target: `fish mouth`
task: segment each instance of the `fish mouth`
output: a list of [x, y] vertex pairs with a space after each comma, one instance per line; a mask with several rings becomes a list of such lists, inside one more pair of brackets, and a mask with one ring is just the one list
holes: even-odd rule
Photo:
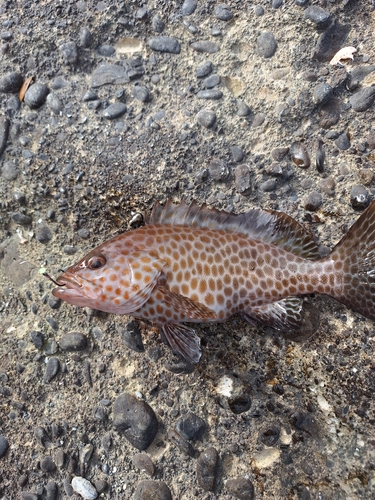
[[69, 302], [72, 300], [88, 299], [95, 300], [101, 296], [102, 292], [99, 287], [90, 281], [66, 271], [58, 277], [55, 281], [58, 286], [58, 288], [53, 289], [52, 294], [56, 297]]

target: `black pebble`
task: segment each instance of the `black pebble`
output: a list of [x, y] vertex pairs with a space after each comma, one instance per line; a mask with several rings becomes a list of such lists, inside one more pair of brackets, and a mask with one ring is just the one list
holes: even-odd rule
[[133, 97], [139, 101], [145, 103], [150, 101], [151, 99], [151, 95], [148, 89], [144, 87], [140, 86], [134, 86], [131, 92]]
[[110, 120], [118, 118], [125, 114], [127, 108], [125, 104], [118, 102], [110, 105], [105, 109], [103, 111], [103, 117]]
[[206, 425], [203, 419], [192, 413], [188, 413], [179, 419], [176, 424], [176, 428], [179, 433], [185, 439], [189, 440], [193, 440], [197, 439], [202, 436], [206, 429]]
[[42, 223], [37, 225], [35, 232], [35, 237], [37, 241], [44, 244], [48, 243], [52, 238], [52, 232], [49, 227], [46, 224]]
[[19, 92], [22, 86], [23, 82], [23, 78], [21, 74], [17, 72], [10, 72], [0, 77], [0, 92], [9, 93], [14, 93]]
[[209, 110], [202, 109], [197, 113], [196, 118], [198, 123], [208, 129], [213, 127], [216, 121], [216, 115], [213, 111]]
[[274, 36], [272, 32], [264, 32], [259, 35], [257, 42], [257, 50], [259, 55], [265, 58], [269, 58], [273, 56], [277, 49], [277, 43]]
[[226, 489], [234, 496], [240, 500], [254, 500], [254, 487], [252, 483], [249, 479], [243, 478], [237, 478], [235, 479], [229, 479], [226, 483]]
[[113, 424], [125, 437], [133, 446], [139, 450], [143, 450], [149, 447], [154, 439], [158, 430], [158, 422], [155, 414], [152, 408], [144, 401], [138, 399], [134, 396], [127, 393], [123, 393], [115, 400], [113, 411]]
[[275, 446], [280, 436], [280, 429], [275, 426], [271, 425], [260, 434], [260, 441], [267, 446], [272, 447], [270, 446]]
[[153, 18], [152, 21], [152, 26], [153, 30], [157, 33], [162, 33], [165, 28], [165, 23], [162, 19], [157, 13]]
[[128, 323], [123, 331], [122, 336], [122, 340], [126, 346], [133, 350], [137, 352], [144, 352], [145, 349], [142, 341], [141, 330], [138, 323], [134, 319]]
[[47, 482], [46, 489], [46, 500], [57, 500], [58, 496], [58, 488], [57, 484], [53, 481], [51, 480]]
[[184, 0], [183, 4], [181, 8], [181, 12], [182, 16], [189, 16], [195, 12], [197, 5], [197, 0]]
[[47, 472], [49, 473], [53, 472], [56, 468], [56, 466], [51, 456], [44, 456], [41, 461], [40, 463], [41, 469], [43, 472]]
[[4, 457], [8, 449], [9, 445], [9, 444], [5, 436], [1, 435], [0, 438], [0, 459]]
[[0, 156], [1, 156], [5, 149], [7, 142], [9, 134], [10, 124], [10, 122], [8, 118], [4, 116], [0, 116]]
[[319, 209], [322, 204], [322, 196], [320, 192], [316, 191], [312, 191], [308, 196], [304, 202], [304, 206], [306, 210], [311, 211], [315, 211]]
[[197, 481], [200, 487], [206, 491], [213, 491], [215, 488], [215, 484], [217, 479], [217, 475], [219, 460], [219, 456], [217, 451], [214, 447], [210, 447], [202, 452], [199, 456], [197, 460], [196, 468], [197, 474]]
[[38, 350], [41, 350], [43, 346], [45, 340], [43, 335], [42, 332], [38, 331], [31, 331], [29, 334], [30, 339], [31, 341]]
[[230, 148], [230, 149], [232, 157], [234, 162], [238, 163], [242, 161], [244, 157], [244, 153], [243, 153], [242, 149], [235, 145]]
[[246, 394], [242, 394], [242, 395], [237, 396], [234, 398], [230, 398], [228, 402], [229, 406], [233, 413], [238, 414], [240, 414], [244, 412], [249, 410], [251, 406], [251, 401], [250, 397]]
[[333, 90], [331, 86], [327, 83], [323, 82], [324, 83], [320, 83], [314, 88], [313, 95], [313, 99], [315, 103], [319, 105], [325, 103], [331, 98], [333, 94]]
[[375, 86], [373, 87], [366, 87], [360, 90], [354, 94], [350, 97], [349, 101], [354, 111], [361, 112], [365, 111], [371, 107], [375, 100]]
[[206, 61], [206, 62], [196, 68], [196, 76], [199, 78], [205, 77], [211, 73], [213, 69], [213, 66], [211, 61]]
[[71, 333], [64, 334], [61, 339], [59, 343], [61, 349], [65, 351], [77, 351], [84, 350], [87, 346], [87, 340], [86, 336], [81, 333], [77, 332], [69, 332]]
[[79, 33], [79, 42], [82, 47], [87, 48], [91, 46], [93, 42], [92, 34], [91, 34], [90, 30], [86, 27], [81, 27]]
[[217, 100], [221, 99], [223, 97], [223, 93], [222, 92], [218, 90], [211, 89], [209, 90], [202, 90], [198, 92], [197, 92], [196, 96], [198, 99]]
[[180, 45], [177, 39], [173, 37], [163, 36], [153, 37], [153, 38], [149, 39], [148, 44], [151, 49], [155, 51], [171, 53], [175, 54], [179, 54], [181, 49]]
[[49, 92], [48, 88], [45, 84], [37, 82], [30, 86], [26, 92], [24, 98], [24, 102], [32, 109], [38, 108], [43, 105]]
[[350, 196], [350, 201], [353, 208], [359, 210], [365, 209], [369, 204], [370, 202], [370, 196], [368, 192], [364, 187], [359, 185], [355, 185], [352, 189]]
[[48, 383], [56, 376], [59, 371], [60, 367], [59, 359], [55, 357], [51, 357], [48, 361], [46, 367], [45, 373], [43, 379], [44, 383]]
[[323, 27], [328, 24], [331, 20], [331, 16], [329, 12], [328, 12], [322, 8], [317, 6], [310, 6], [305, 9], [304, 14], [305, 19], [307, 19], [314, 23], [319, 27]]
[[350, 140], [347, 131], [346, 131], [341, 134], [338, 137], [335, 141], [336, 146], [340, 149], [342, 150], [346, 150], [350, 148]]
[[23, 226], [27, 226], [27, 225], [31, 224], [32, 220], [33, 219], [29, 216], [18, 212], [16, 214], [15, 212], [12, 216], [13, 221]]
[[150, 480], [143, 480], [138, 483], [135, 491], [133, 496], [133, 500], [172, 500], [172, 495], [170, 490], [166, 484], [162, 481]]

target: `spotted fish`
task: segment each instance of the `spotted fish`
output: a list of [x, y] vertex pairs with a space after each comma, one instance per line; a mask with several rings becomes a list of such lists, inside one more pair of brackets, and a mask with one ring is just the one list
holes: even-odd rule
[[258, 322], [279, 329], [299, 329], [302, 319], [301, 295], [315, 293], [329, 295], [354, 310], [375, 321], [375, 201], [371, 204], [327, 257], [321, 259], [315, 241], [294, 219], [282, 212], [256, 209], [237, 215], [183, 202], [176, 206], [169, 200], [165, 206], [156, 204], [147, 225], [112, 238], [91, 251], [77, 263], [70, 267], [57, 278], [53, 295], [73, 305], [92, 308], [110, 313], [130, 315], [148, 320], [158, 326], [172, 349], [194, 363], [199, 361], [201, 354], [199, 337], [189, 323], [222, 322], [237, 313], [252, 324]]

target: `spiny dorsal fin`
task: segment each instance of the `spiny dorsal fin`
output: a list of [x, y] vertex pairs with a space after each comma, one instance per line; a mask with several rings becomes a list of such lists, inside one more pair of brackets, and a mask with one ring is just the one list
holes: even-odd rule
[[252, 209], [242, 214], [232, 214], [214, 209], [207, 208], [205, 204], [198, 206], [194, 201], [189, 205], [183, 200], [179, 205], [175, 205], [169, 199], [165, 206], [156, 203], [149, 219], [148, 224], [160, 224], [186, 226], [222, 230], [241, 234], [249, 238], [258, 240], [278, 246], [296, 255], [313, 260], [320, 259], [318, 248], [310, 234], [296, 221], [285, 213], [270, 210]]

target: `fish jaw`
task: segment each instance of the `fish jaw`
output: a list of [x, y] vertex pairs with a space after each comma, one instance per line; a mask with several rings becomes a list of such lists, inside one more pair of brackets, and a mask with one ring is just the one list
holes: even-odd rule
[[93, 303], [98, 301], [102, 295], [102, 291], [100, 287], [92, 282], [85, 279], [78, 275], [67, 272], [65, 272], [57, 278], [56, 282], [60, 285], [58, 288], [53, 289], [52, 294], [56, 297], [69, 303], [69, 304], [84, 307], [91, 307]]

